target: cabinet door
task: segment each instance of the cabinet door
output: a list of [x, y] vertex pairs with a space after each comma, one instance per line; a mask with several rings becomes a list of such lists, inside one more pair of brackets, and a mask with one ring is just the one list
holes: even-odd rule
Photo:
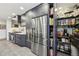
[[16, 35], [16, 44], [20, 45], [20, 35]]
[[25, 46], [25, 44], [26, 40], [25, 35], [21, 35], [20, 38], [20, 44], [21, 46]]
[[26, 46], [31, 49], [31, 42], [27, 41], [26, 42]]

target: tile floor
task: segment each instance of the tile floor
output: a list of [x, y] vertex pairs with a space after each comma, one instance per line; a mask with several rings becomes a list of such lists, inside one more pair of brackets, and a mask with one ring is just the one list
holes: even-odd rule
[[[4, 40], [0, 40], [0, 56], [36, 56], [36, 55], [32, 53], [30, 49], [26, 47], [21, 47], [17, 45], [10, 42], [11, 41]], [[68, 56], [68, 55], [58, 52], [58, 56]]]
[[25, 47], [21, 47], [6, 40], [0, 40], [0, 56], [36, 56], [30, 51], [31, 50]]

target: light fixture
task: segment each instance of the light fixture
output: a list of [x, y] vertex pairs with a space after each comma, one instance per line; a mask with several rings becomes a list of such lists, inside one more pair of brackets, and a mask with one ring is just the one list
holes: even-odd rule
[[55, 11], [57, 11], [57, 8], [55, 8]]
[[11, 14], [14, 16], [17, 14], [13, 13]]
[[19, 7], [21, 8], [19, 9], [24, 10], [24, 7], [22, 6]]

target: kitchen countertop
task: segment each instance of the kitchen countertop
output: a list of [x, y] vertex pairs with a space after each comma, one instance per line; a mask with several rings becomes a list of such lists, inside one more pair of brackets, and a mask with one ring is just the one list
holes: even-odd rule
[[26, 33], [22, 32], [17, 32], [19, 33], [13, 32], [8, 32], [10, 33], [22, 35], [26, 35]]
[[26, 35], [26, 33], [15, 33], [17, 34]]

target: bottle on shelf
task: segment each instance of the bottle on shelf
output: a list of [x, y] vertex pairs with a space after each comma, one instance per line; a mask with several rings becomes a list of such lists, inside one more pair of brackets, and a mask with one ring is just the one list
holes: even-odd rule
[[53, 25], [53, 18], [50, 18], [49, 20], [49, 24], [52, 25]]

